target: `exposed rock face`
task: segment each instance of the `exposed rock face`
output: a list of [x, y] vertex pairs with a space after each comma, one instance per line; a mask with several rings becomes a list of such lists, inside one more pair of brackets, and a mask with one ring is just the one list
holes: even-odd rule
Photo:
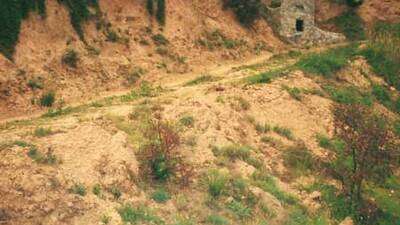
[[344, 41], [345, 37], [341, 34], [325, 31], [318, 28], [315, 24], [315, 0], [282, 0], [281, 7], [274, 10], [275, 15], [274, 18], [279, 18], [278, 25], [279, 23], [279, 34], [285, 39], [292, 44], [297, 45], [310, 45], [326, 43], [332, 43]]

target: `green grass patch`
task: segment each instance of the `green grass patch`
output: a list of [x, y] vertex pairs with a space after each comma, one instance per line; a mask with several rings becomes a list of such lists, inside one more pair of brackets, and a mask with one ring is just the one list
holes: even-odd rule
[[214, 214], [210, 215], [209, 215], [206, 220], [207, 224], [214, 225], [227, 225], [229, 224], [229, 220], [224, 217]]
[[87, 194], [86, 187], [81, 183], [77, 183], [75, 184], [70, 188], [70, 192], [74, 194], [80, 195], [81, 196], [85, 196]]
[[310, 150], [303, 144], [296, 144], [296, 145], [288, 147], [284, 152], [283, 154], [284, 164], [286, 167], [290, 169], [291, 173], [295, 176], [307, 175], [313, 172], [317, 167], [317, 163]]
[[330, 49], [326, 51], [318, 53], [312, 53], [304, 56], [294, 65], [298, 68], [304, 71], [304, 72], [319, 75], [330, 78], [334, 76], [336, 72], [337, 72], [346, 66], [351, 58], [357, 53], [356, 45], [348, 45], [350, 46], [341, 47], [333, 49]]
[[204, 83], [216, 81], [220, 79], [221, 78], [210, 76], [212, 75], [202, 75], [184, 84], [184, 86], [192, 86]]
[[274, 132], [282, 136], [287, 138], [289, 140], [294, 140], [295, 138], [292, 132], [289, 128], [278, 126], [274, 126], [273, 129]]
[[368, 106], [372, 106], [373, 104], [373, 98], [371, 94], [360, 91], [359, 89], [354, 86], [350, 86], [336, 87], [328, 85], [324, 86], [323, 87], [323, 88], [330, 96], [334, 101], [343, 104], [362, 104]]
[[283, 76], [287, 75], [288, 74], [290, 70], [286, 68], [282, 69], [277, 69], [260, 73], [249, 77], [245, 78], [245, 82], [252, 85], [252, 84], [256, 84], [271, 83], [273, 79]]
[[184, 116], [178, 121], [184, 126], [189, 127], [193, 127], [195, 121], [193, 116], [186, 115], [188, 116]]
[[34, 132], [34, 136], [39, 137], [43, 137], [51, 135], [53, 133], [51, 129], [52, 128], [48, 128], [38, 127], [40, 128], [36, 128]]
[[141, 206], [135, 207], [130, 204], [125, 204], [117, 210], [121, 218], [124, 223], [135, 224], [156, 224], [156, 225], [160, 224], [164, 224], [164, 221], [160, 218], [152, 213], [150, 209], [144, 206]]
[[171, 199], [170, 195], [166, 190], [162, 189], [158, 189], [154, 192], [153, 193], [151, 197], [155, 202], [160, 203], [164, 203]]
[[216, 170], [211, 170], [206, 174], [205, 181], [209, 193], [212, 198], [217, 198], [226, 193], [229, 178], [227, 174], [222, 173]]

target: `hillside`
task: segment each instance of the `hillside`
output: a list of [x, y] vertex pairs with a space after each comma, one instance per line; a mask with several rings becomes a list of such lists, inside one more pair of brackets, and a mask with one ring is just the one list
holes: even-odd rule
[[[400, 220], [400, 6], [397, 0], [375, 1], [316, 0], [316, 24], [325, 30], [343, 33], [347, 38], [345, 42], [318, 46], [292, 46], [279, 35], [269, 15], [275, 1], [167, 0], [125, 0], [73, 1], [34, 0], [20, 16], [21, 26], [15, 48], [8, 48], [13, 35], [0, 34], [0, 203], [0, 225], [120, 225], [125, 224], [194, 225], [397, 225]], [[71, 12], [74, 2], [86, 2]], [[165, 2], [165, 11], [159, 11]]]

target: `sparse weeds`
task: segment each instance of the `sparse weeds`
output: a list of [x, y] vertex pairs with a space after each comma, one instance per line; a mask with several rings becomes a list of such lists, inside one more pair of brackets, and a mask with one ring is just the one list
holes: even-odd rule
[[225, 156], [231, 160], [235, 160], [238, 159], [246, 161], [250, 156], [251, 150], [251, 148], [247, 146], [243, 146], [235, 144], [233, 144], [231, 145], [225, 146], [220, 148], [216, 147], [213, 148], [213, 153], [218, 156], [219, 155]]
[[266, 123], [262, 124], [261, 123], [257, 123], [255, 126], [256, 131], [259, 133], [264, 133], [264, 134], [269, 132], [271, 130], [271, 126], [270, 125]]
[[111, 193], [115, 200], [121, 199], [119, 198], [122, 196], [122, 192], [118, 186], [113, 185], [107, 190]]
[[57, 163], [57, 158], [53, 153], [51, 149], [49, 149], [47, 153], [44, 155], [38, 150], [36, 146], [32, 145], [29, 145], [29, 150], [27, 154], [32, 160], [38, 163], [52, 165], [56, 163]]
[[156, 225], [160, 224], [164, 224], [164, 221], [160, 218], [152, 213], [150, 209], [144, 206], [141, 206], [135, 207], [130, 204], [125, 204], [117, 210], [123, 222], [133, 224], [143, 223], [156, 224]]
[[296, 87], [290, 88], [292, 87], [284, 86], [283, 85], [283, 89], [287, 91], [288, 92], [290, 96], [296, 100], [301, 101], [303, 96], [302, 95], [302, 90]]
[[102, 193], [102, 188], [100, 184], [95, 184], [92, 189], [92, 193], [97, 196], [100, 197], [101, 197]]
[[234, 109], [239, 110], [249, 110], [251, 106], [249, 102], [247, 100], [240, 96], [237, 96], [233, 98], [234, 102], [231, 102], [231, 105]]
[[252, 209], [248, 207], [239, 201], [238, 201], [234, 199], [227, 204], [227, 208], [233, 212], [236, 217], [242, 220], [250, 218], [252, 215]]
[[228, 225], [229, 223], [228, 219], [227, 219], [224, 217], [214, 214], [210, 215], [209, 215], [206, 220], [207, 223], [213, 225]]
[[295, 176], [307, 175], [314, 171], [317, 167], [317, 162], [308, 148], [302, 143], [297, 143], [296, 145], [288, 147], [285, 151], [283, 155], [284, 163], [287, 168], [289, 168], [291, 173]]
[[327, 91], [331, 98], [336, 102], [343, 104], [362, 104], [368, 106], [372, 106], [373, 102], [373, 100], [372, 96], [368, 93], [361, 92], [360, 90], [353, 86], [337, 87], [327, 85], [322, 87], [325, 89], [323, 90]]
[[155, 34], [157, 35], [153, 35], [152, 38], [155, 44], [160, 45], [168, 45], [169, 43], [168, 39], [162, 34]]
[[256, 75], [255, 75], [245, 78], [245, 81], [249, 84], [256, 84], [271, 83], [273, 79], [283, 76], [287, 75], [290, 71], [290, 69], [286, 68], [282, 68], [284, 69], [277, 69], [260, 73]]
[[111, 221], [111, 217], [107, 215], [102, 215], [100, 220], [102, 224], [106, 225], [110, 223]]

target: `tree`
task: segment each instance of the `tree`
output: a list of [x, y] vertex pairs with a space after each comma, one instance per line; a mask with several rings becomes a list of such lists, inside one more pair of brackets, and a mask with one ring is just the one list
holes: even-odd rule
[[153, 15], [154, 13], [154, 5], [153, 0], [147, 0], [146, 5], [147, 10], [150, 15]]
[[340, 148], [335, 149], [335, 159], [332, 163], [331, 168], [335, 178], [341, 181], [344, 194], [348, 197], [350, 203], [354, 210], [358, 208], [362, 202], [363, 186], [365, 182], [371, 182], [378, 183], [382, 182], [388, 177], [393, 174], [392, 168], [398, 163], [398, 157], [399, 147], [395, 145], [393, 133], [389, 130], [388, 124], [385, 118], [376, 114], [370, 108], [357, 104], [355, 105], [336, 105], [334, 112], [334, 119], [335, 135], [339, 138], [344, 141], [345, 145]]
[[161, 25], [165, 25], [166, 21], [166, 5], [165, 0], [158, 0], [157, 5], [157, 9], [156, 16], [157, 20]]

